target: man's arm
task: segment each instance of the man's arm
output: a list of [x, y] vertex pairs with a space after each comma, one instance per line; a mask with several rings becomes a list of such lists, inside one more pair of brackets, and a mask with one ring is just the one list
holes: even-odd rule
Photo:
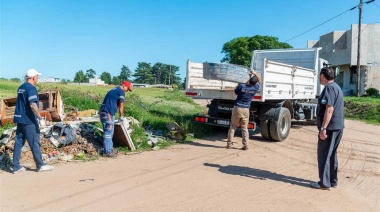
[[326, 128], [328, 125], [330, 121], [334, 110], [333, 106], [326, 104], [326, 112], [325, 110], [323, 121], [321, 127], [325, 129], [323, 130], [321, 130], [320, 133], [320, 137], [323, 141], [324, 140], [327, 138], [326, 132]]
[[261, 79], [255, 71], [254, 74], [258, 79], [258, 81], [261, 85], [262, 82]]
[[122, 117], [123, 116], [124, 108], [124, 102], [120, 102], [119, 105], [119, 117]]
[[32, 102], [30, 105], [30, 107], [35, 116], [40, 120], [42, 119], [42, 118], [39, 112], [38, 111], [37, 103], [36, 102]]
[[258, 75], [257, 72], [252, 69], [250, 73], [250, 77], [252, 77], [252, 75], [256, 76], [258, 78], [258, 82], [261, 84], [262, 83], [261, 79]]

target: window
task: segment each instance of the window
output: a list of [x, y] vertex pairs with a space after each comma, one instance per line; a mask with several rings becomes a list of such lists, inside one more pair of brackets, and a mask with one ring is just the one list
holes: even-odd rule
[[357, 67], [356, 69], [357, 66], [350, 66], [350, 84], [356, 84], [357, 82], [357, 69], [356, 71]]

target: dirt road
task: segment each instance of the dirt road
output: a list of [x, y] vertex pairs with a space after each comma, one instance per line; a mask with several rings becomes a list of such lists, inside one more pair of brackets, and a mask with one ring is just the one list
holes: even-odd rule
[[[121, 156], [116, 159], [105, 159], [89, 162], [57, 164], [55, 171], [44, 173], [29, 171], [14, 175], [7, 172], [1, 172], [1, 211], [166, 211], [370, 211], [380, 211], [380, 127], [361, 123], [356, 121], [347, 121], [342, 143], [339, 149], [340, 179], [338, 187], [328, 191], [311, 189], [308, 184], [318, 178], [316, 158], [316, 142], [317, 130], [315, 126], [293, 125], [288, 139], [283, 142], [269, 142], [262, 140], [260, 134], [251, 135], [250, 149], [246, 151], [235, 149], [225, 149], [226, 132], [221, 132], [211, 137], [188, 144], [179, 144], [164, 150], [144, 152], [139, 154]], [[236, 137], [237, 146], [241, 146], [241, 137]]]

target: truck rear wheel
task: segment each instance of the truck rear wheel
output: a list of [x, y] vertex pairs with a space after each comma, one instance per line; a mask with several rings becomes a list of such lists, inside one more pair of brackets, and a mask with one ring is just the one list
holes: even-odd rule
[[269, 125], [269, 121], [267, 120], [260, 120], [260, 132], [262, 136], [265, 139], [270, 140], [272, 139], [270, 134]]
[[270, 133], [271, 138], [276, 141], [282, 141], [286, 139], [289, 133], [291, 125], [291, 116], [289, 111], [287, 108], [281, 107], [282, 108], [278, 108], [275, 110], [280, 110], [279, 113], [278, 120], [271, 120], [269, 125]]

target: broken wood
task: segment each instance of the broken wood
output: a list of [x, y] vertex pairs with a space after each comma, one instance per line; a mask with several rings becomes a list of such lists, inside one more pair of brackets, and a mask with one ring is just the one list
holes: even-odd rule
[[134, 151], [136, 149], [130, 136], [127, 126], [124, 122], [120, 122], [122, 123], [115, 123], [114, 126], [115, 127], [114, 131], [113, 142], [118, 145], [120, 146], [124, 146], [128, 147], [131, 151]]
[[[63, 101], [60, 94], [59, 90], [51, 90], [47, 91], [38, 93], [39, 97], [39, 111], [42, 117], [46, 117], [46, 121], [56, 121], [54, 122], [62, 121], [64, 110], [63, 105]], [[14, 114], [16, 105], [17, 97], [13, 97], [9, 98], [0, 99], [0, 124], [3, 125], [10, 123], [13, 123]]]
[[80, 117], [92, 117], [92, 116], [97, 114], [97, 110], [91, 109], [88, 110], [80, 111], [77, 112], [79, 118]]

